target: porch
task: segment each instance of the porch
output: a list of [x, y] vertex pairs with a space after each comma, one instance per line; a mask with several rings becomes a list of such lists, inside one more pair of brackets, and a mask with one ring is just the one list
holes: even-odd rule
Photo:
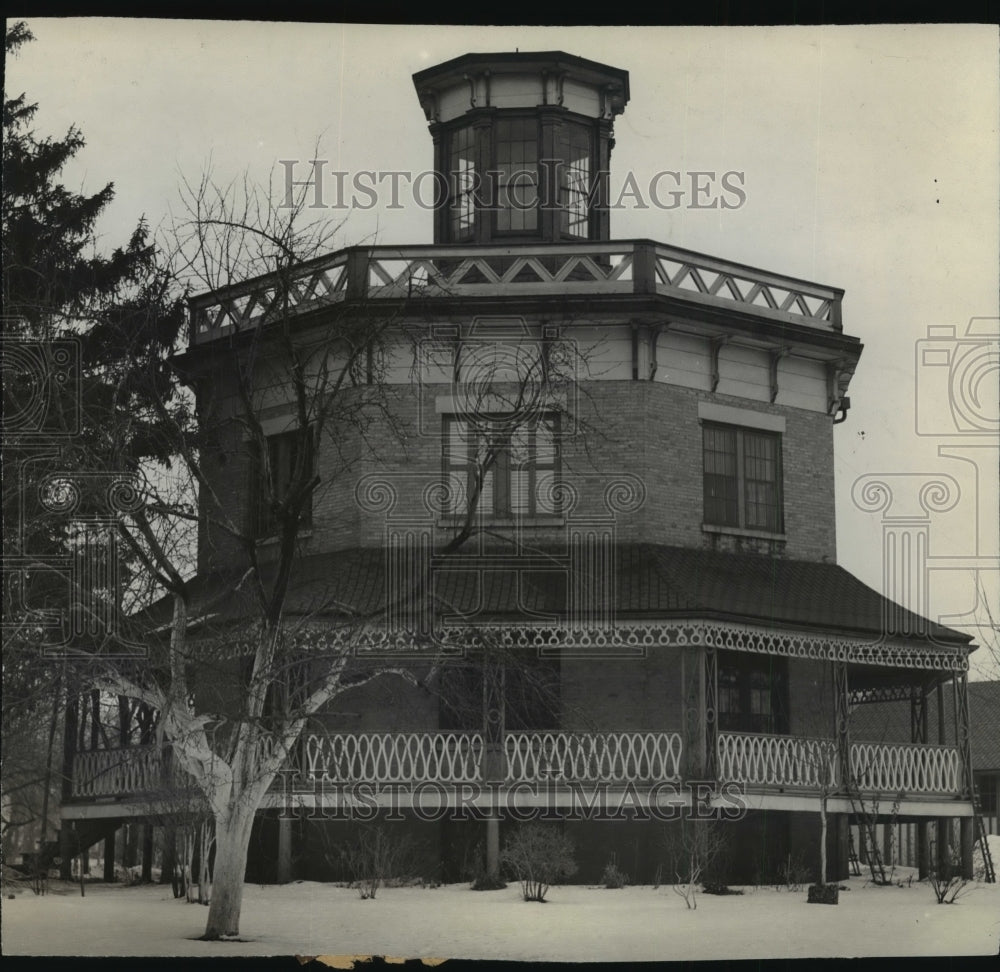
[[[430, 786], [447, 802], [464, 790], [488, 787], [493, 795], [516, 791], [527, 794], [532, 785], [547, 784], [554, 793], [569, 786], [640, 787], [673, 784], [679, 794], [689, 783], [737, 784], [745, 793], [803, 798], [813, 806], [823, 792], [839, 804], [853, 796], [935, 804], [959, 800], [962, 793], [962, 760], [958, 746], [851, 741], [846, 766], [834, 739], [758, 733], [719, 732], [715, 742], [715, 773], [694, 773], [685, 767], [683, 738], [680, 732], [589, 732], [533, 731], [507, 732], [493, 743], [480, 731], [423, 732], [315, 732], [304, 735], [287, 770], [274, 781], [274, 793], [290, 786], [297, 792], [318, 792], [362, 784], [410, 789]], [[157, 746], [147, 745], [80, 753], [73, 756], [70, 802], [114, 804], [124, 802], [167, 805], [192, 795], [191, 782]], [[958, 805], [947, 812], [961, 814]]]

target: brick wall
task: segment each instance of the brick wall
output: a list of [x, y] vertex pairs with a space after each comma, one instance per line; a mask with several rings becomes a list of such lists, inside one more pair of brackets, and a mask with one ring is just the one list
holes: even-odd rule
[[[655, 382], [593, 381], [580, 387], [577, 433], [565, 436], [561, 448], [562, 478], [576, 485], [580, 498], [574, 516], [604, 515], [604, 488], [621, 472], [631, 472], [645, 483], [646, 501], [636, 514], [616, 514], [617, 539], [757, 552], [808, 560], [836, 560], [832, 426], [829, 417], [813, 411], [739, 399]], [[380, 419], [367, 425], [363, 436], [351, 425], [329, 431], [316, 460], [322, 482], [314, 495], [312, 528], [301, 540], [302, 554], [383, 543], [388, 516], [434, 521], [423, 502], [424, 489], [441, 480], [441, 419], [433, 401], [450, 390], [444, 384], [420, 390], [402, 385], [390, 388], [397, 428]], [[787, 429], [782, 437], [785, 541], [703, 532], [702, 435], [697, 405], [704, 400], [784, 417]], [[205, 451], [205, 465], [228, 512], [235, 518], [248, 516], [249, 457], [238, 426], [231, 425], [218, 433], [216, 446]], [[359, 479], [372, 473], [392, 483], [397, 497], [392, 511], [366, 509], [355, 493]], [[216, 529], [203, 545], [202, 562], [231, 563], [235, 546]], [[530, 536], [539, 543], [558, 540], [561, 530], [530, 527]], [[439, 530], [435, 542], [442, 542], [447, 532]]]

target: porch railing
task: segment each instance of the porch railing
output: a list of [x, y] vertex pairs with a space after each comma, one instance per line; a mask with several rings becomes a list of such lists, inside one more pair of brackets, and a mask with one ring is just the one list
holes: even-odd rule
[[851, 764], [856, 784], [863, 791], [891, 793], [956, 793], [960, 790], [961, 770], [960, 754], [957, 747], [919, 744], [896, 744], [858, 742], [851, 744]]
[[835, 743], [830, 739], [762, 734], [725, 732], [718, 735], [718, 769], [721, 780], [741, 782], [749, 785], [803, 787], [816, 789], [837, 787], [840, 777]]
[[660, 780], [679, 780], [682, 744], [679, 733], [650, 732], [588, 733], [558, 732], [511, 732], [505, 736], [506, 776], [507, 781], [532, 781], [550, 779], [590, 782], [620, 782]]
[[[323, 783], [416, 783], [428, 781], [443, 783], [475, 782], [484, 779], [485, 741], [481, 732], [314, 733], [304, 736], [294, 763], [304, 777]], [[681, 779], [682, 738], [678, 732], [569, 732], [507, 732], [502, 745], [506, 782], [551, 780], [618, 783]], [[842, 790], [847, 779], [833, 739], [724, 732], [717, 739], [719, 780], [744, 783], [750, 786]], [[858, 741], [850, 745], [850, 773], [863, 793], [958, 794], [961, 788], [961, 759], [958, 747]], [[185, 785], [175, 759], [165, 769], [161, 750], [155, 745], [78, 753], [73, 758], [71, 796], [94, 799], [175, 790]]]
[[148, 793], [162, 787], [162, 763], [160, 747], [149, 745], [78, 753], [73, 757], [71, 794], [75, 797], [96, 797], [116, 796], [133, 793]]
[[476, 732], [404, 732], [400, 733], [313, 733], [305, 737], [303, 771], [307, 778], [326, 783], [341, 783], [365, 781], [375, 783], [432, 781], [450, 783], [473, 781], [480, 778], [483, 747], [483, 734]]
[[737, 309], [761, 318], [839, 332], [843, 291], [644, 239], [564, 244], [375, 246], [344, 249], [302, 264], [290, 277], [269, 274], [192, 299], [192, 344], [203, 343], [289, 315], [301, 314], [348, 300], [425, 299], [551, 295], [657, 294], [676, 298], [694, 306]]

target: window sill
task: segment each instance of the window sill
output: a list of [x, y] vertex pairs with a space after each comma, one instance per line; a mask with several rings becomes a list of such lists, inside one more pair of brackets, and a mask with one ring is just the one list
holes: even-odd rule
[[777, 533], [756, 529], [748, 529], [730, 526], [726, 526], [702, 523], [702, 532], [714, 534], [728, 535], [738, 537], [771, 540], [783, 542], [787, 542], [787, 535], [783, 533]]
[[[264, 547], [277, 545], [279, 541], [279, 537], [275, 535], [256, 540], [257, 547]], [[297, 540], [309, 539], [312, 535], [312, 528], [306, 528], [297, 531]]]

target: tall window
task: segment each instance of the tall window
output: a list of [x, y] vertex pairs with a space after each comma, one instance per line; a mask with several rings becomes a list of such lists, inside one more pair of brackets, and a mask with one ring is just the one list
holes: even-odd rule
[[707, 423], [703, 427], [704, 519], [705, 524], [762, 530], [777, 533], [783, 530], [781, 479], [781, 441], [780, 434]]
[[473, 498], [478, 497], [477, 512], [487, 516], [504, 517], [554, 514], [558, 512], [552, 492], [558, 476], [558, 414], [532, 419], [512, 429], [502, 418], [478, 420], [473, 424], [457, 416], [446, 417], [444, 428], [444, 472], [449, 483], [452, 502], [449, 511], [452, 515], [465, 515]]
[[450, 138], [449, 165], [447, 176], [449, 181], [449, 215], [451, 223], [451, 238], [456, 241], [467, 239], [472, 236], [474, 227], [476, 175], [475, 158], [475, 131], [470, 125], [453, 131]]
[[535, 118], [511, 118], [497, 121], [495, 129], [496, 146], [497, 198], [496, 228], [498, 232], [515, 232], [536, 231], [538, 224], [537, 197], [538, 191], [538, 123]]
[[561, 127], [558, 141], [559, 177], [560, 230], [563, 235], [582, 238], [589, 237], [589, 207], [591, 187], [591, 135], [588, 130], [578, 126], [565, 125]]
[[[266, 438], [267, 464], [257, 463], [257, 497], [256, 510], [258, 535], [264, 537], [276, 534], [279, 525], [272, 504], [284, 500], [292, 486], [306, 482], [312, 477], [314, 465], [310, 436], [302, 437], [297, 429], [270, 436]], [[311, 493], [304, 504], [299, 523], [300, 528], [310, 526], [312, 518]], [[299, 454], [302, 440], [305, 442], [306, 455], [304, 467], [299, 471]], [[269, 476], [269, 480], [265, 480], [265, 474]]]

